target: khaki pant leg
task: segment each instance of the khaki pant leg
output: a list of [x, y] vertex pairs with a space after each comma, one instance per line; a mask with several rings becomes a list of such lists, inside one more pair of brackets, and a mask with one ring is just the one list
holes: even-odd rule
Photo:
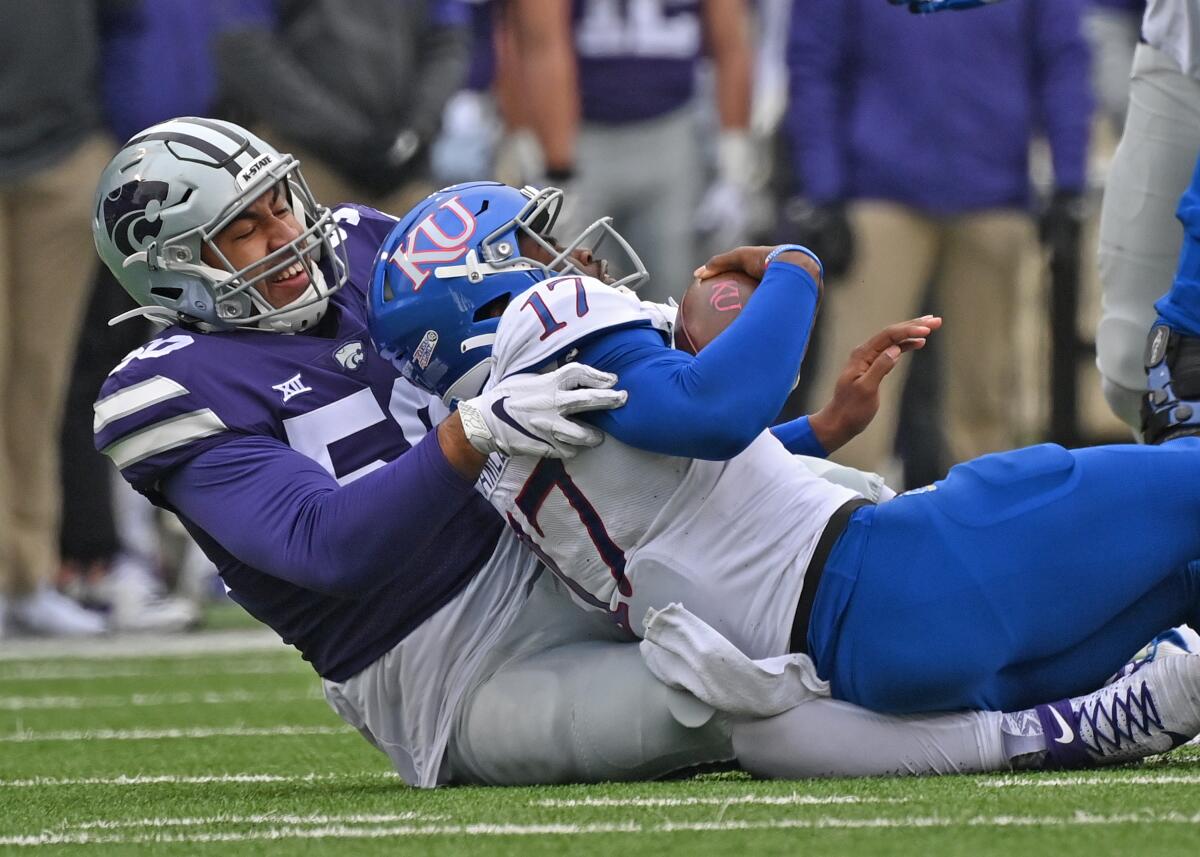
[[[854, 204], [850, 213], [856, 239], [856, 259], [844, 278], [826, 286], [821, 316], [823, 342], [820, 363], [821, 376], [815, 388], [812, 409], [816, 410], [830, 399], [838, 375], [853, 349], [884, 327], [925, 311], [917, 305], [931, 276], [938, 244], [938, 228], [934, 222], [898, 204], [871, 201]], [[897, 427], [900, 397], [909, 361], [903, 360], [881, 387], [879, 412], [867, 430], [832, 456], [837, 461], [863, 470], [880, 471], [889, 469]]]
[[958, 217], [950, 223], [936, 288], [946, 325], [938, 334], [944, 347], [946, 436], [952, 462], [960, 462], [985, 453], [1014, 447], [1018, 442], [1018, 410], [1015, 396], [1018, 367], [1014, 346], [1016, 334], [1018, 282], [1022, 261], [1034, 249], [1033, 222], [1024, 212], [996, 211]]
[[14, 594], [26, 593], [49, 580], [57, 564], [60, 487], [58, 443], [59, 425], [78, 331], [97, 262], [90, 231], [91, 205], [96, 181], [112, 152], [111, 140], [99, 135], [88, 139], [58, 165], [32, 176], [6, 192], [9, 283], [7, 289], [9, 334], [3, 404], [6, 482], [10, 486], [11, 561], [5, 587]]

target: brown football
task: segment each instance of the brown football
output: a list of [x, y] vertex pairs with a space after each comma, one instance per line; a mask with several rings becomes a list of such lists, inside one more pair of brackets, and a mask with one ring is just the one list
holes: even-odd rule
[[721, 273], [702, 280], [694, 280], [685, 292], [679, 308], [675, 334], [675, 347], [694, 355], [726, 328], [735, 319], [758, 284], [758, 280], [739, 272]]

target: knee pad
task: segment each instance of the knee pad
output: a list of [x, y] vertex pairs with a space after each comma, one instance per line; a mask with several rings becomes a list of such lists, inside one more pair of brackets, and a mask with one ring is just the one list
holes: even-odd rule
[[1147, 444], [1156, 444], [1178, 437], [1200, 434], [1200, 338], [1184, 335], [1163, 324], [1158, 324], [1151, 331], [1146, 345], [1145, 361], [1148, 377], [1148, 391], [1142, 402], [1142, 435]]
[[1142, 401], [1145, 395], [1144, 389], [1140, 390], [1131, 389], [1120, 384], [1107, 377], [1102, 377], [1102, 389], [1104, 397], [1111, 411], [1115, 415], [1129, 426], [1134, 437], [1140, 437]]

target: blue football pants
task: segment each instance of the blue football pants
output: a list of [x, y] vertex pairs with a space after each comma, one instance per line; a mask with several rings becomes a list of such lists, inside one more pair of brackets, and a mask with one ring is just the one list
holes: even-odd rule
[[808, 648], [836, 697], [879, 711], [896, 713], [962, 709], [1014, 710], [1096, 689], [1151, 637], [1171, 626], [1200, 619], [1200, 567], [1188, 564], [1200, 557], [1200, 438], [1188, 437], [1157, 446], [1118, 445], [1072, 450], [1049, 444], [989, 455], [954, 467], [943, 481], [855, 513], [828, 558], [813, 608]]

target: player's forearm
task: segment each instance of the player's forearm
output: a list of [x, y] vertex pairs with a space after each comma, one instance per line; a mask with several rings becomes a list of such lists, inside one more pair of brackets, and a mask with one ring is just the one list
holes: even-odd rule
[[243, 562], [263, 572], [316, 591], [348, 597], [362, 597], [395, 575], [423, 573], [422, 569], [408, 568], [405, 561], [423, 551], [475, 493], [473, 480], [460, 475], [446, 460], [435, 438], [429, 436], [417, 446], [357, 480], [341, 486], [314, 461], [277, 443], [260, 438], [234, 442], [206, 452], [176, 472], [162, 490], [172, 505]]
[[816, 282], [805, 269], [777, 261], [769, 266], [764, 280], [737, 319], [696, 357], [666, 348], [648, 338], [638, 349], [601, 340], [582, 350], [580, 360], [619, 375], [617, 387], [630, 393], [624, 408], [588, 417], [589, 421], [631, 446], [671, 455], [718, 460], [730, 458], [742, 451], [774, 420], [792, 388], [800, 367], [819, 296]]
[[569, 3], [546, 3], [542, 0], [514, 0], [509, 7], [506, 22], [511, 29], [516, 63], [515, 75], [521, 85], [526, 103], [524, 112], [541, 147], [548, 172], [573, 170], [580, 113], [576, 62], [571, 37]]
[[423, 142], [430, 142], [435, 135], [446, 103], [461, 86], [461, 81], [466, 77], [470, 55], [470, 32], [466, 27], [444, 26], [432, 28], [423, 41], [422, 60], [416, 79], [411, 85], [414, 93], [407, 121], [408, 127], [416, 131]]
[[807, 4], [803, 14], [793, 13], [787, 51], [789, 82], [789, 99], [784, 124], [791, 148], [795, 175], [806, 196], [818, 204], [842, 199], [846, 191], [842, 91], [837, 82], [852, 79], [853, 70], [846, 67], [852, 52], [845, 47], [848, 11], [841, 2]]
[[706, 33], [714, 62], [716, 99], [721, 129], [744, 132], [748, 130], [752, 95], [752, 66], [749, 45], [749, 18], [745, 0], [710, 0], [705, 5]]
[[1037, 71], [1037, 95], [1039, 111], [1051, 149], [1056, 189], [1081, 192], [1086, 186], [1087, 154], [1092, 118], [1093, 99], [1089, 74], [1090, 50], [1082, 31], [1083, 4], [1078, 0], [1067, 0], [1060, 3], [1034, 5], [1031, 10], [1034, 16], [1034, 66]]

